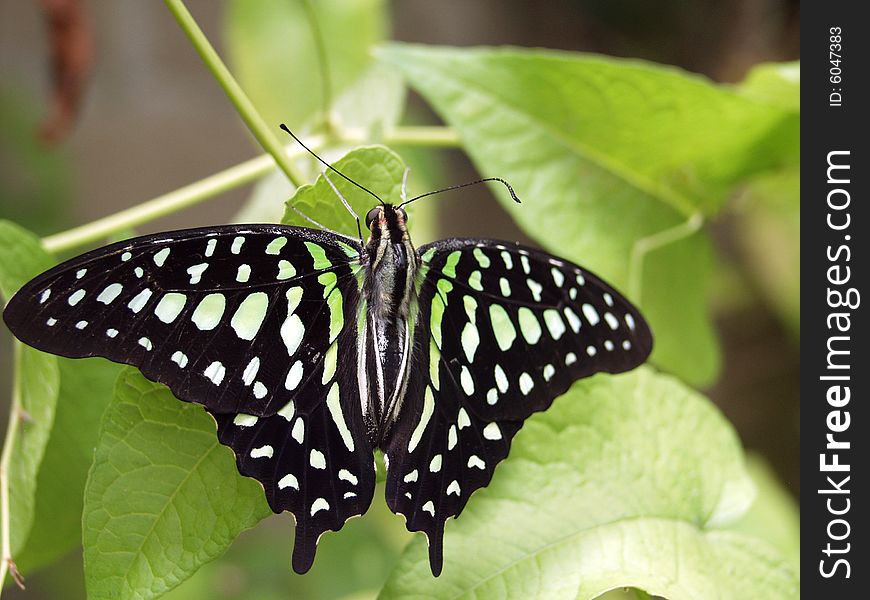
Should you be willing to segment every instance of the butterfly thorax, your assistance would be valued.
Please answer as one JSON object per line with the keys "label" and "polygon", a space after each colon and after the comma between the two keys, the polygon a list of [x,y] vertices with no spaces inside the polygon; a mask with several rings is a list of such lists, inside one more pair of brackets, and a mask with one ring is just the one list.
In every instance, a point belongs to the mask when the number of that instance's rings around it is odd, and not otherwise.
{"label": "butterfly thorax", "polygon": [[362,294],[366,309],[365,319],[359,341],[361,357],[358,376],[363,412],[371,443],[376,447],[389,430],[397,415],[406,391],[408,366],[413,348],[412,339],[416,290],[414,284],[418,261],[406,227],[404,211],[384,204],[371,224],[371,236],[366,246],[367,265]]}

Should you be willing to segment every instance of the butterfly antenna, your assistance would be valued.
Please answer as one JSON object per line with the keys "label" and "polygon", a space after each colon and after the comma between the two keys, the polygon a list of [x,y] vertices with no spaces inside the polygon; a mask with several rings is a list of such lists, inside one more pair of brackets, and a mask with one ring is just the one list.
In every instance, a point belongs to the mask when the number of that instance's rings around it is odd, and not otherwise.
{"label": "butterfly antenna", "polygon": [[496,177],[489,177],[473,181],[455,185],[425,193],[405,201],[398,205],[398,207],[402,207],[414,201],[427,196],[438,194],[444,192],[466,187],[490,181],[496,181],[502,183],[507,189],[515,202],[520,203],[519,199],[515,193],[511,185],[503,179]]}
{"label": "butterfly antenna", "polygon": [[302,218],[311,223],[320,229],[332,234],[348,239],[353,239],[352,237],[342,233],[336,231],[331,229],[310,217],[305,214],[298,209],[294,206],[290,205],[289,208]]}
{"label": "butterfly antenna", "polygon": [[326,172],[324,172],[323,176],[336,195],[337,195],[344,206],[354,218],[356,222],[360,244],[364,246],[361,229],[360,218],[340,192],[327,176]]}
{"label": "butterfly antenna", "polygon": [[330,164],[323,159],[302,142],[283,122],[279,127],[287,133],[309,153],[317,159],[318,161],[350,183],[369,194],[379,201],[382,205],[386,204],[379,196],[369,189],[353,180],[348,177],[336,169]]}

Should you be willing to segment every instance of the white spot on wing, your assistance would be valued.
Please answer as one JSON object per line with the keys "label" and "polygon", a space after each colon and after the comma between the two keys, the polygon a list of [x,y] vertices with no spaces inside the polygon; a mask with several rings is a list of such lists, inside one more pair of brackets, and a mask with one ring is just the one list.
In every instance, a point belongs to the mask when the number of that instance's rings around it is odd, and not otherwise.
{"label": "white spot on wing", "polygon": [[464,408],[460,408],[458,412],[457,423],[459,430],[471,425],[471,422],[467,412],[466,412]]}
{"label": "white spot on wing", "polygon": [[616,330],[618,327],[618,321],[616,317],[610,312],[606,312],[604,316],[605,320],[612,330]]}
{"label": "white spot on wing", "polygon": [[231,247],[231,252],[234,254],[239,254],[243,245],[245,241],[245,238],[241,236],[234,237]]}
{"label": "white spot on wing", "polygon": [[246,283],[249,281],[251,273],[251,269],[250,265],[246,264],[240,264],[237,270],[236,281],[240,283]]}
{"label": "white spot on wing", "polygon": [[314,449],[310,450],[309,463],[313,468],[322,470],[326,468],[326,460],[324,455],[321,451]]}
{"label": "white spot on wing", "polygon": [[106,330],[106,335],[111,338],[113,338],[117,336],[119,332],[115,328],[111,328]]}
{"label": "white spot on wing", "polygon": [[430,472],[436,473],[441,471],[442,463],[442,454],[436,454],[430,462],[429,468]]}
{"label": "white spot on wing", "polygon": [[291,436],[295,440],[300,444],[304,441],[304,423],[303,419],[299,416],[294,424],[293,428],[291,432]]}
{"label": "white spot on wing", "polygon": [[419,422],[413,432],[409,441],[408,451],[412,453],[419,443],[434,410],[434,396],[431,387],[427,386],[424,396],[424,403]]}
{"label": "white spot on wing", "polygon": [[81,330],[88,326],[88,322],[84,320],[82,320],[77,322],[75,326],[76,328]]}
{"label": "white spot on wing", "polygon": [[471,374],[467,367],[464,364],[461,369],[460,378],[460,382],[463,389],[467,396],[471,396],[474,392],[474,382],[472,378]]}
{"label": "white spot on wing", "polygon": [[333,383],[327,395],[327,406],[331,417],[348,451],[354,452],[354,440],[345,420],[341,405],[338,382]]}
{"label": "white spot on wing", "polygon": [[527,372],[523,372],[520,376],[519,381],[519,386],[522,393],[526,395],[533,389],[534,385],[534,381],[531,377]]}
{"label": "white spot on wing", "polygon": [[500,365],[496,364],[494,371],[494,375],[496,383],[500,392],[503,394],[508,390],[509,384],[506,374]]}
{"label": "white spot on wing", "polygon": [[188,268],[186,272],[190,275],[190,279],[189,283],[192,285],[200,283],[203,273],[208,269],[209,265],[208,263],[199,263],[201,264],[194,265]]}
{"label": "white spot on wing", "polygon": [[258,421],[258,417],[248,414],[242,413],[238,413],[233,420],[233,424],[239,427],[250,427],[255,425]]}
{"label": "white spot on wing", "polygon": [[[502,434],[497,424],[491,421],[483,430],[483,435],[485,439],[492,440],[497,440],[502,439]],[[522,382],[522,376],[521,379]]]}
{"label": "white spot on wing", "polygon": [[599,316],[595,308],[589,303],[582,304],[582,311],[587,320],[589,321],[590,325],[595,326],[600,320]]}
{"label": "white spot on wing", "polygon": [[[188,362],[188,358],[182,351],[177,351],[172,354],[171,359],[174,362],[181,368],[187,367]],[[109,331],[114,331],[113,329]]]}
{"label": "white spot on wing", "polygon": [[285,389],[291,391],[295,389],[301,381],[303,374],[303,363],[299,360],[297,360],[290,369],[286,377],[285,384]]}
{"label": "white spot on wing", "polygon": [[289,487],[298,490],[299,488],[299,484],[297,478],[292,474],[287,474],[279,480],[278,485],[279,489],[284,489]]}
{"label": "white spot on wing", "polygon": [[147,351],[151,351],[153,347],[152,343],[150,339],[146,337],[143,337],[138,340],[139,345],[143,347]]}
{"label": "white spot on wing", "polygon": [[69,296],[68,300],[69,306],[74,306],[78,304],[85,296],[86,292],[84,289],[79,289]]}
{"label": "white spot on wing", "polygon": [[527,284],[532,294],[535,301],[540,302],[542,297],[541,293],[543,288],[539,283],[531,279],[527,279]]}
{"label": "white spot on wing", "polygon": [[338,474],[338,478],[348,482],[355,486],[358,484],[358,478],[353,474],[349,471],[345,469],[341,469]]}
{"label": "white spot on wing", "polygon": [[39,302],[40,304],[44,304],[49,298],[51,294],[51,289],[49,288],[50,289],[45,289],[40,296]]}
{"label": "white spot on wing", "polygon": [[243,371],[242,378],[244,385],[248,386],[253,382],[256,377],[260,365],[260,361],[259,357],[255,357],[250,360],[248,364]]}
{"label": "white spot on wing", "polygon": [[287,422],[291,422],[295,413],[295,404],[293,400],[290,400],[282,409],[277,412],[277,414],[283,417]]}
{"label": "white spot on wing", "polygon": [[222,363],[218,361],[214,361],[204,370],[203,374],[216,385],[220,385],[222,382],[226,373],[226,370]]}
{"label": "white spot on wing", "polygon": [[149,301],[153,293],[151,289],[144,289],[132,299],[128,304],[128,308],[135,313],[139,313]]}
{"label": "white spot on wing", "polygon": [[164,323],[172,323],[178,316],[185,306],[187,298],[185,294],[173,292],[171,292],[164,295],[155,307],[154,312],[157,317]]}
{"label": "white spot on wing", "polygon": [[418,479],[418,470],[414,469],[406,475],[402,480],[406,483],[416,482]]}
{"label": "white spot on wing", "polygon": [[252,449],[250,453],[250,458],[271,458],[274,452],[273,447],[269,445],[265,445],[260,447]]}
{"label": "white spot on wing", "polygon": [[549,382],[552,378],[555,373],[555,369],[552,364],[546,364],[543,370],[543,376],[545,381]]}
{"label": "white spot on wing", "polygon": [[159,267],[163,266],[171,251],[172,250],[168,247],[162,249],[155,254],[153,258],[155,264]]}
{"label": "white spot on wing", "polygon": [[434,517],[435,513],[434,503],[430,500],[425,503],[422,508],[423,512],[428,512],[430,515]]}
{"label": "white spot on wing", "polygon": [[262,325],[268,309],[268,295],[264,292],[255,292],[246,296],[236,310],[231,320],[230,324],[238,337],[244,340],[253,340]]}
{"label": "white spot on wing", "polygon": [[198,329],[205,331],[214,329],[220,322],[223,316],[226,305],[226,299],[224,295],[220,293],[212,293],[205,296],[199,303],[191,316],[191,321],[196,325]]}
{"label": "white spot on wing", "polygon": [[476,455],[471,455],[467,463],[468,468],[478,468],[485,471],[486,466],[484,461]]}
{"label": "white spot on wing", "polygon": [[577,357],[575,353],[571,352],[570,352],[566,355],[565,362],[566,366],[569,366],[577,361]]}
{"label": "white spot on wing", "polygon": [[323,498],[318,498],[312,503],[310,511],[310,515],[313,516],[319,511],[328,510],[330,507],[329,503]]}
{"label": "white spot on wing", "polygon": [[461,492],[459,484],[457,480],[453,480],[448,486],[446,492],[448,496],[452,494],[459,496]]}

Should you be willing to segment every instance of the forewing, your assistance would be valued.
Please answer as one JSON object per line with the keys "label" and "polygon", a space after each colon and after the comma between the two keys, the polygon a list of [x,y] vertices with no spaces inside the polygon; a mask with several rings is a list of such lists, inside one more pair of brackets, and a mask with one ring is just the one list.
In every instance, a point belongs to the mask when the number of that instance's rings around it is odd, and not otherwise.
{"label": "forewing", "polygon": [[67,261],[29,282],[10,300],[3,317],[14,334],[25,343],[45,351],[69,357],[103,356],[113,361],[135,365],[150,379],[166,384],[179,399],[203,404],[214,413],[273,415],[295,397],[304,382],[322,372],[328,347],[336,340],[345,322],[353,322],[359,293],[358,268],[359,244],[321,231],[276,225],[236,225],[162,233],[120,242]]}
{"label": "forewing", "polygon": [[615,373],[628,370],[644,362],[652,348],[652,335],[643,317],[624,297],[593,274],[565,260],[514,244],[477,240],[445,240],[418,249],[423,263],[418,279],[419,307],[411,380],[400,415],[384,445],[390,463],[386,491],[389,508],[406,516],[409,531],[424,531],[429,538],[430,562],[435,575],[441,571],[443,529],[446,518],[459,514],[474,491],[489,484],[496,465],[508,455],[511,440],[530,414],[545,409],[576,380],[601,371]]}

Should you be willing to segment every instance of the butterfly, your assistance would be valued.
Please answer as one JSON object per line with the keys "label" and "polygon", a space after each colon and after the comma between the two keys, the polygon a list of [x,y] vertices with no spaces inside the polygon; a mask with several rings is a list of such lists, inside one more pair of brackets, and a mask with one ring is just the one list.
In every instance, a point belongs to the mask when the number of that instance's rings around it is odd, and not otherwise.
{"label": "butterfly", "polygon": [[544,410],[576,380],[599,372],[620,373],[645,362],[652,348],[652,333],[637,308],[598,276],[566,260],[520,244],[481,239],[445,239],[414,249],[403,206],[380,202],[364,219],[370,236],[366,242],[323,230],[271,224],[214,226],[148,235],[102,247],[62,263],[30,281],[10,299],[3,316],[10,330],[23,342],[43,351],[71,358],[99,356],[138,367],[146,378],[165,384],[179,400],[199,403],[216,419],[218,439],[234,451],[239,472],[261,482],[272,510],[293,512],[296,522],[293,569],[302,574],[312,566],[320,535],[365,512],[373,499],[376,477],[375,448],[384,453],[387,506],[405,516],[408,530],[427,534],[431,572],[436,576],[442,571],[444,521],[460,514],[473,492],[489,484],[498,463],[507,457],[512,439],[530,414]]}

